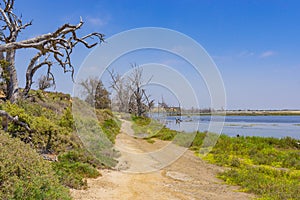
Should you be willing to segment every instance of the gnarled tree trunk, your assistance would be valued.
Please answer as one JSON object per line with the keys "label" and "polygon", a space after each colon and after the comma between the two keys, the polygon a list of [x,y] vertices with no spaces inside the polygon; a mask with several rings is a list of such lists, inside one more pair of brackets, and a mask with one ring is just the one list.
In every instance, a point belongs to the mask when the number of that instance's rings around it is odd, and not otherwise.
{"label": "gnarled tree trunk", "polygon": [[[1,67],[0,71],[1,73],[0,80],[3,81],[6,98],[5,100],[9,100],[13,103],[17,101],[20,96],[26,97],[31,88],[33,81],[33,77],[36,71],[42,67],[47,67],[47,77],[51,77],[51,80],[55,83],[53,74],[51,72],[51,68],[53,65],[60,66],[64,72],[71,72],[73,79],[74,72],[74,68],[71,62],[71,55],[76,45],[81,44],[87,48],[91,48],[97,45],[97,42],[90,43],[86,40],[95,38],[99,39],[99,42],[104,42],[104,35],[96,32],[86,35],[82,37],[78,37],[77,32],[83,25],[81,18],[79,23],[74,25],[70,24],[65,24],[63,25],[53,32],[41,35],[28,39],[19,41],[18,38],[19,33],[33,24],[31,22],[23,24],[22,18],[14,14],[14,6],[15,0],[0,0],[0,55]],[[23,69],[26,70],[26,85],[21,96],[18,83],[17,71],[15,65],[15,61],[16,51],[20,49],[32,49],[37,51],[37,53],[30,61],[28,66]],[[16,118],[11,116],[3,110],[0,110],[0,117],[4,115],[8,120],[25,127],[29,131],[30,129]],[[36,61],[41,60],[41,63]],[[6,124],[5,120],[3,123]]]}
{"label": "gnarled tree trunk", "polygon": [[[38,52],[31,60],[26,71],[26,85],[24,90],[22,96],[26,97],[32,85],[35,72],[40,68],[44,66],[48,68],[47,77],[50,77],[54,84],[54,77],[51,71],[52,65],[57,65],[63,68],[64,72],[71,72],[73,79],[74,68],[71,62],[71,55],[75,46],[82,44],[87,48],[91,48],[98,44],[97,42],[90,44],[86,41],[89,39],[98,38],[102,43],[104,35],[100,33],[91,33],[82,37],[77,37],[77,31],[84,25],[82,20],[77,24],[74,25],[70,24],[64,24],[52,33],[43,34],[26,40],[18,41],[18,36],[21,31],[32,25],[31,22],[23,24],[22,18],[14,14],[14,4],[15,0],[3,0],[0,4],[0,24],[1,28],[0,33],[0,52],[3,52],[3,58],[9,65],[2,69],[7,77],[6,81],[7,91],[6,90],[7,99],[14,103],[21,95],[19,93],[17,73],[15,66],[15,59],[16,51],[20,49],[34,49]],[[41,59],[41,64],[36,62]]]}
{"label": "gnarled tree trunk", "polygon": [[18,98],[19,96],[19,88],[18,83],[17,72],[15,66],[15,50],[9,50],[6,54],[6,60],[9,64],[7,68],[5,73],[9,76],[9,79],[7,83],[7,99],[11,101],[10,102],[14,103]]}

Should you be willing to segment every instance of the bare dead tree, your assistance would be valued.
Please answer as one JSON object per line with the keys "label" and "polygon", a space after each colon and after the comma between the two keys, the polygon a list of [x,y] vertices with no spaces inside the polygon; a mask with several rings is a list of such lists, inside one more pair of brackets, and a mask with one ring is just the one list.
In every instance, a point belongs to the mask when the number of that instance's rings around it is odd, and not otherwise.
{"label": "bare dead tree", "polygon": [[141,91],[143,91],[143,95],[144,95],[146,101],[147,109],[150,110],[154,107],[154,104],[155,100],[154,99],[150,99],[151,95],[147,94],[146,93],[144,89]]}
{"label": "bare dead tree", "polygon": [[31,88],[33,81],[33,77],[37,70],[43,67],[47,67],[47,76],[51,76],[54,80],[54,76],[51,72],[52,66],[59,66],[63,69],[64,73],[70,72],[73,79],[74,68],[71,62],[71,55],[74,49],[78,44],[82,44],[87,48],[91,48],[98,44],[98,42],[90,43],[86,40],[95,38],[99,39],[100,43],[104,41],[104,35],[100,33],[93,33],[80,37],[77,33],[79,29],[84,25],[82,20],[77,24],[74,25],[70,24],[65,24],[63,25],[53,32],[37,36],[36,37],[20,41],[17,41],[19,33],[23,30],[32,25],[32,22],[23,24],[22,18],[14,14],[14,4],[15,0],[1,0],[3,1],[0,5],[0,23],[2,23],[0,33],[0,58],[2,58],[10,64],[5,70],[9,77],[9,78],[6,84],[7,90],[7,99],[14,103],[19,97],[19,90],[17,74],[15,63],[16,50],[21,49],[34,49],[38,52],[31,59],[26,70],[26,85],[21,96],[27,97],[28,93]]}
{"label": "bare dead tree", "polygon": [[86,102],[92,106],[96,105],[95,104],[95,95],[97,87],[99,83],[99,80],[97,78],[93,77],[90,77],[86,79],[81,81],[79,84],[83,89],[82,94],[83,97]]}
{"label": "bare dead tree", "polygon": [[129,77],[131,83],[131,87],[130,88],[132,92],[132,97],[130,100],[130,105],[131,105],[130,109],[138,116],[142,116],[146,112],[152,108],[154,104],[154,100],[150,100],[150,95],[146,94],[145,88],[144,90],[142,86],[148,84],[151,80],[151,78],[146,82],[143,81],[143,69],[141,68],[136,64],[132,64],[133,71],[131,75]]}
{"label": "bare dead tree", "polygon": [[142,116],[146,112],[151,109],[154,105],[154,100],[151,100],[149,95],[142,86],[150,82],[150,78],[147,83],[143,81],[143,70],[136,64],[132,64],[133,72],[128,76],[123,77],[117,73],[112,70],[107,70],[111,78],[111,88],[116,92],[116,96],[118,104],[119,112],[128,112],[136,114],[138,116]]}
{"label": "bare dead tree", "polygon": [[107,70],[111,78],[111,81],[110,86],[115,92],[115,98],[116,98],[114,102],[117,104],[118,110],[120,112],[128,112],[129,108],[129,99],[131,95],[130,84],[128,78],[124,77],[117,73],[113,70]]}
{"label": "bare dead tree", "polygon": [[39,77],[38,81],[37,85],[38,83],[38,89],[41,90],[45,90],[54,86],[55,86],[55,83],[53,78],[52,77],[48,77],[48,76],[43,75]]}
{"label": "bare dead tree", "polygon": [[[79,24],[65,24],[56,29],[55,31],[37,36],[29,39],[18,41],[19,34],[25,29],[32,25],[32,22],[24,23],[23,24],[22,17],[17,16],[14,12],[14,6],[15,0],[3,0],[0,4],[0,60],[4,62],[1,63],[1,75],[5,75],[5,77],[0,77],[2,82],[4,79],[5,91],[5,99],[14,103],[21,97],[27,97],[33,83],[33,78],[37,70],[46,67],[47,71],[47,77],[51,77],[53,81],[55,81],[54,76],[51,71],[53,66],[57,66],[62,68],[64,73],[70,72],[73,80],[74,70],[71,60],[71,56],[75,47],[80,44],[84,45],[87,48],[91,48],[104,41],[104,35],[96,32],[88,34],[84,36],[78,36],[78,31],[84,24],[81,18]],[[17,73],[15,63],[16,51],[20,49],[32,49],[36,50],[36,54],[31,59],[26,69],[26,84],[22,94],[20,94]],[[11,121],[24,127],[28,131],[30,130],[27,124],[24,124],[16,118],[9,115],[4,111],[0,110],[0,116],[3,116]],[[89,43],[88,40],[95,38],[99,40],[97,42]]]}

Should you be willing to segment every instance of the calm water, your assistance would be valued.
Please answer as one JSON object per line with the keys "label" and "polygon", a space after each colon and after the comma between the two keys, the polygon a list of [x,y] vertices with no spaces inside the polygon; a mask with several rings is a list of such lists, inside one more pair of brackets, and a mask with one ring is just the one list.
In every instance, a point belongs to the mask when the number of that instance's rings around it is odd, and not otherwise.
{"label": "calm water", "polygon": [[[295,138],[300,139],[300,116],[225,116],[225,123],[223,128],[222,133],[231,136],[235,136],[238,134],[242,136],[254,136],[271,137],[275,137],[280,138],[288,136]],[[190,132],[198,130],[201,131],[207,131],[211,120],[210,116],[167,116],[163,120],[168,128],[181,131]],[[176,118],[180,118],[182,121],[180,124],[176,123]],[[216,121],[221,120],[222,117],[216,117]]]}

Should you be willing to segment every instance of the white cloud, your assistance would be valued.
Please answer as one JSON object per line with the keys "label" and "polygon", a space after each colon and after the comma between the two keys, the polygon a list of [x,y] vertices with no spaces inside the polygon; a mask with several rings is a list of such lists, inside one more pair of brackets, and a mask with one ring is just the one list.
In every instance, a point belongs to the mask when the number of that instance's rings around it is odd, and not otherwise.
{"label": "white cloud", "polygon": [[260,56],[260,58],[266,58],[272,56],[273,56],[277,53],[275,52],[270,50],[268,51],[263,52]]}

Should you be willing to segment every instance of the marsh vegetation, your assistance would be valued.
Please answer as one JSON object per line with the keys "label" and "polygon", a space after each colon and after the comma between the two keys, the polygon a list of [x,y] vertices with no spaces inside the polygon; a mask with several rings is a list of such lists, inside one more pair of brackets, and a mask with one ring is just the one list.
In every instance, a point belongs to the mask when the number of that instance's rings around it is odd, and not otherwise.
{"label": "marsh vegetation", "polygon": [[[228,169],[217,176],[222,179],[228,184],[240,185],[243,191],[257,194],[260,199],[300,199],[300,140],[289,137],[282,138],[262,137],[230,137],[225,135],[221,135],[212,150],[203,159],[210,163],[224,167]],[[133,122],[139,125],[139,129],[133,129],[142,133],[144,126],[144,131],[148,133],[149,137],[145,138],[147,141],[154,142],[153,138],[164,140],[173,140],[177,134],[184,135],[192,133],[182,133],[163,127],[159,132],[154,128],[156,123],[151,123],[151,119],[137,118],[133,118]],[[195,152],[195,154],[201,156],[200,152],[207,133],[201,132],[195,132],[193,141],[189,148]],[[185,137],[178,137],[176,144],[185,145]]]}

